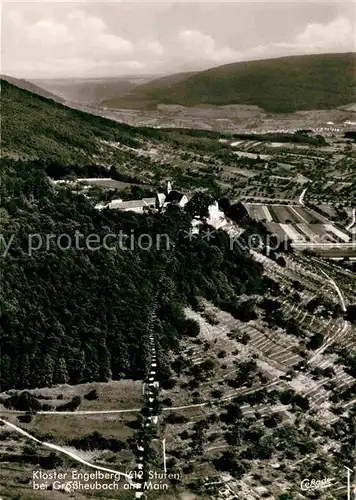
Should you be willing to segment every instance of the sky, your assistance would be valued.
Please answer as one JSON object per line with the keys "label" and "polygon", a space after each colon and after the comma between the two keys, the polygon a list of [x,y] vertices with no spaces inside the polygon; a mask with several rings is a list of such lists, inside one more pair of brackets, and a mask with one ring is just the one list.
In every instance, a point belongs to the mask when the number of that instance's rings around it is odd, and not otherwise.
{"label": "sky", "polygon": [[355,51],[356,3],[339,0],[290,1],[204,1],[113,1],[61,1],[53,2],[4,0],[1,7],[1,73],[22,78],[71,78],[137,75],[155,75],[198,70],[233,62],[301,54],[306,54]]}

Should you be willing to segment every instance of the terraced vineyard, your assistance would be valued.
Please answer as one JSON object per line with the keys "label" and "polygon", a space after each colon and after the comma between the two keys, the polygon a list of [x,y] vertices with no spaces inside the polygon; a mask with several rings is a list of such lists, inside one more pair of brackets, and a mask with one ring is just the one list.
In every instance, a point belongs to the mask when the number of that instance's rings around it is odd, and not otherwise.
{"label": "terraced vineyard", "polygon": [[[201,324],[199,337],[186,340],[180,352],[171,362],[178,375],[174,389],[162,390],[162,399],[171,405],[165,409],[169,414],[165,419],[168,455],[178,469],[185,471],[184,482],[200,484],[201,491],[215,492],[213,498],[260,498],[259,493],[264,492],[263,498],[277,498],[282,486],[294,498],[309,498],[302,495],[298,487],[298,478],[302,479],[305,464],[321,464],[334,473],[342,467],[339,461],[338,444],[328,437],[327,429],[335,425],[355,408],[355,380],[338,355],[339,349],[356,349],[356,329],[340,315],[333,317],[320,307],[312,310],[311,305],[317,297],[336,308],[340,307],[340,298],[333,285],[333,277],[342,275],[331,265],[333,271],[327,280],[321,271],[318,259],[309,260],[302,255],[286,257],[286,266],[282,267],[258,252],[254,257],[263,264],[267,276],[278,284],[278,292],[271,295],[270,300],[279,301],[279,311],[287,324],[290,320],[296,329],[271,326],[261,311],[255,320],[244,322],[206,302],[202,303],[200,311],[186,310],[187,316]],[[256,476],[247,471],[239,473],[227,470],[216,479],[216,471],[211,468],[211,463],[219,463],[222,454],[236,451],[233,428],[248,421],[251,427],[262,421],[273,421],[273,434],[292,424],[295,432],[302,434],[309,429],[303,439],[312,439],[314,452],[307,456],[297,454],[291,457],[283,453],[269,460],[255,458],[254,465],[266,480],[262,489]],[[240,437],[236,442],[243,463],[249,445]],[[340,486],[332,489],[332,498],[342,499],[344,490]],[[294,394],[301,406],[288,399],[287,394]],[[278,470],[278,484],[274,484],[275,470]],[[347,394],[345,401],[336,396]],[[267,426],[267,436],[274,441]],[[314,422],[325,422],[322,428]],[[298,301],[295,295],[298,282]],[[256,297],[254,303],[259,304],[260,298]],[[328,493],[322,499],[331,498]]]}

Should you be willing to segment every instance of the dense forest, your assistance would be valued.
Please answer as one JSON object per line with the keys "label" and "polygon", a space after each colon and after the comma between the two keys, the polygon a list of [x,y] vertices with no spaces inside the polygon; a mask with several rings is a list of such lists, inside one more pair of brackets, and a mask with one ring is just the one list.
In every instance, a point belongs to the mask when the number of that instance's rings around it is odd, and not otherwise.
{"label": "dense forest", "polygon": [[[1,162],[2,174],[1,195],[2,203],[0,223],[2,236],[1,340],[2,350],[1,364],[2,390],[49,386],[60,383],[76,384],[85,381],[101,381],[125,377],[140,378],[145,374],[148,343],[147,329],[156,299],[158,304],[155,328],[160,345],[158,353],[159,372],[165,372],[165,353],[178,347],[179,340],[192,326],[184,317],[183,307],[200,295],[218,304],[235,304],[239,296],[263,291],[262,267],[237,245],[231,246],[227,233],[217,231],[209,242],[202,236],[192,239],[186,237],[191,223],[192,211],[181,211],[173,206],[163,214],[151,213],[142,215],[112,210],[96,211],[86,195],[74,193],[65,187],[54,187],[49,181],[42,164],[35,161],[26,162],[4,159]],[[76,231],[85,236],[94,235],[102,242],[105,235],[112,233],[117,234],[121,231],[137,240],[140,234],[150,235],[155,242],[157,235],[167,235],[174,245],[154,245],[149,249],[124,249],[120,247],[91,249],[76,244],[58,243],[59,235],[69,235],[63,240],[75,242]],[[45,244],[31,252],[29,246],[31,236],[38,243],[41,237]],[[46,235],[54,236],[46,245]]]}

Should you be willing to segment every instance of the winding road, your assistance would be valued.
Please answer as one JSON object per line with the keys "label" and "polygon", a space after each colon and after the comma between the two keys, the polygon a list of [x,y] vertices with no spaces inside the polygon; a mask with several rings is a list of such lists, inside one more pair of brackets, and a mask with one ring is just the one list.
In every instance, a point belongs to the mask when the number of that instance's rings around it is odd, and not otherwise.
{"label": "winding road", "polygon": [[299,198],[299,203],[304,206],[304,199],[306,192],[308,188],[305,188],[302,192]]}
{"label": "winding road", "polygon": [[27,438],[43,446],[51,449],[66,455],[75,460],[91,468],[114,474],[119,475],[125,478],[133,487],[137,487],[137,484],[133,482],[131,476],[128,474],[104,467],[99,466],[89,462],[85,460],[77,454],[66,449],[66,448],[50,443],[42,441],[33,436],[29,433],[21,428],[12,423],[0,418],[0,422],[11,428],[13,430],[23,435]]}

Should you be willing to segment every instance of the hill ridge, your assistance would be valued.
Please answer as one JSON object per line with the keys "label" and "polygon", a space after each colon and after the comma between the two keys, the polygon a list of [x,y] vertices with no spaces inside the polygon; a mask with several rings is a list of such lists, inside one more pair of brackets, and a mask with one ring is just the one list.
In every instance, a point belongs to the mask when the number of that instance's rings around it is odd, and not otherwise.
{"label": "hill ridge", "polygon": [[170,85],[164,84],[160,85],[158,79],[136,88],[129,94],[104,102],[108,107],[137,108],[151,108],[161,104],[173,104],[187,106],[194,106],[203,104],[218,105],[241,104],[256,105],[268,112],[282,113],[315,109],[331,109],[352,103],[356,101],[355,82],[355,52],[342,53],[288,56],[270,59],[261,59],[226,64],[198,72]]}
{"label": "hill ridge", "polygon": [[7,75],[0,74],[0,81],[5,81],[12,85],[16,86],[18,88],[32,93],[45,98],[53,100],[58,103],[64,103],[64,99],[57,95],[52,93],[37,85],[33,83],[28,80],[14,77]]}

